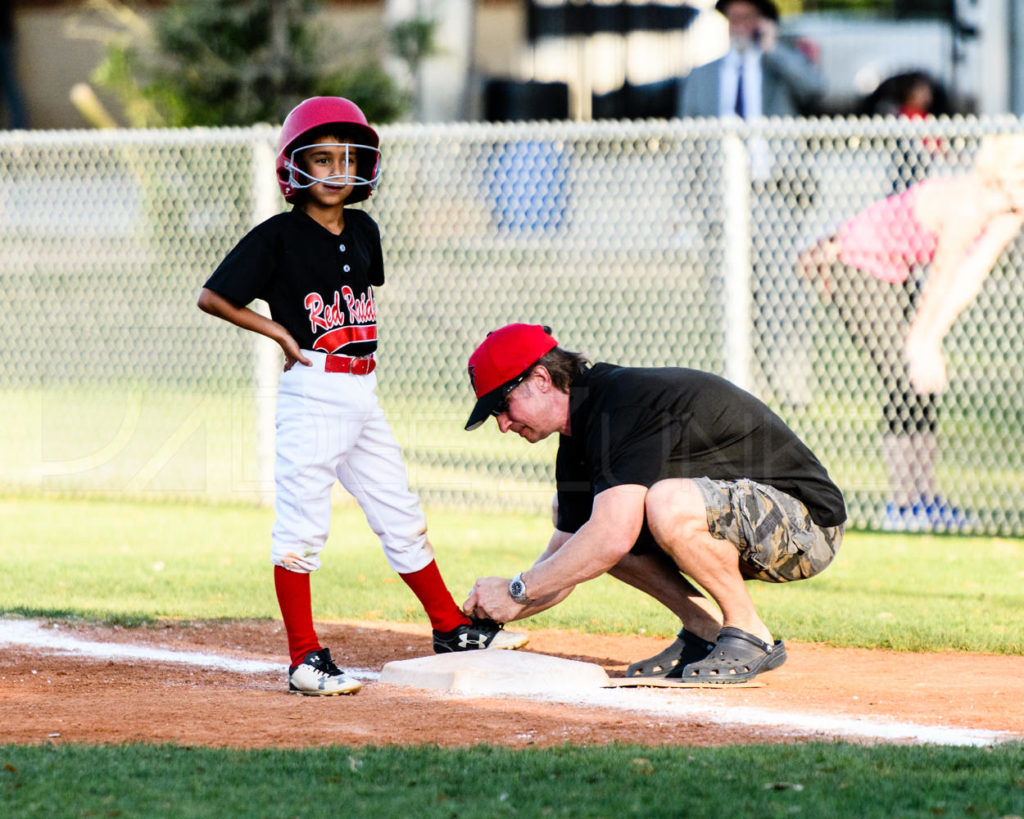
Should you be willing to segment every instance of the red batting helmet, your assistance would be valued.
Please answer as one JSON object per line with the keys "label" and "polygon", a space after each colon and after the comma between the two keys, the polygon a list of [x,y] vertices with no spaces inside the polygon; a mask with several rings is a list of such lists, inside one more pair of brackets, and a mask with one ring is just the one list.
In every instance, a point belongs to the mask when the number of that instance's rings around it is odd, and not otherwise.
{"label": "red batting helmet", "polygon": [[301,139],[311,132],[333,124],[339,126],[338,138],[354,139],[357,150],[357,176],[347,178],[347,183],[355,186],[346,203],[358,202],[368,198],[376,186],[380,173],[379,135],[368,124],[366,117],[357,105],[345,98],[320,96],[307,99],[292,109],[283,123],[279,139],[276,167],[279,184],[285,199],[290,201],[301,191],[317,181],[295,163],[295,154],[309,145]]}

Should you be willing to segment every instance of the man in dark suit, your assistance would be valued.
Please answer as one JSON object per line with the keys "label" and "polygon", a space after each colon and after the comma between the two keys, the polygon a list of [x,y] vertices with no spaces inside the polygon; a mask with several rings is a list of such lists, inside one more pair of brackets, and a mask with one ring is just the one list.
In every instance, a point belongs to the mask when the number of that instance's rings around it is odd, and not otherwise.
{"label": "man in dark suit", "polygon": [[726,55],[712,62],[693,69],[682,84],[678,113],[683,117],[739,116],[745,119],[755,119],[762,116],[794,116],[810,112],[824,90],[824,78],[813,63],[797,51],[778,43],[778,11],[772,0],[719,0],[714,8],[729,21],[730,48]]}

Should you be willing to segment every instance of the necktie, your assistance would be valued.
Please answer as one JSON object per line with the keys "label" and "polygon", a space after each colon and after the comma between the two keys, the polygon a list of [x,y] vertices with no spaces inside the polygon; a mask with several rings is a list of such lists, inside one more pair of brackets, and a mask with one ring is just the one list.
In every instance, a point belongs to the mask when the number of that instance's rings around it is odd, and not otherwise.
{"label": "necktie", "polygon": [[744,118],[744,99],[743,76],[743,66],[741,62],[738,67],[737,78],[737,90],[735,104],[734,108],[735,112],[740,118]]}

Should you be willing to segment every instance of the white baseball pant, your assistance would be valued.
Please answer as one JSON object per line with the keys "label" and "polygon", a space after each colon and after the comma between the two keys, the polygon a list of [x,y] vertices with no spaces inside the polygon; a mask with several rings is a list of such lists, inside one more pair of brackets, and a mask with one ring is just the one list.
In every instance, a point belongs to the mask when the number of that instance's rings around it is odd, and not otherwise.
{"label": "white baseball pant", "polygon": [[360,375],[324,371],[324,353],[302,350],[313,364],[312,368],[298,363],[280,376],[276,412],[275,508],[276,519],[272,532],[272,563],[293,571],[309,573],[320,568],[320,554],[328,536],[331,520],[331,490],[336,479],[358,501],[372,530],[378,535],[390,566],[398,573],[411,573],[426,567],[435,556],[426,535],[426,522],[417,497],[409,490],[406,470],[398,444],[377,401],[375,373]]}

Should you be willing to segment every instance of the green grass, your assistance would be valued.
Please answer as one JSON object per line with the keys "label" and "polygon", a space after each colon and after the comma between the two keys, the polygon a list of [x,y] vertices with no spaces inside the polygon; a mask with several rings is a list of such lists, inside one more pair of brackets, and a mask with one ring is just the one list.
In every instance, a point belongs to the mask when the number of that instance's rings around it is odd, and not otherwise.
{"label": "green grass", "polygon": [[1,390],[0,413],[18,421],[0,427],[0,485],[11,491],[44,492],[108,492],[136,498],[199,497],[254,499],[258,472],[255,462],[255,402],[253,389],[225,388],[218,391],[172,385],[127,384]]}
{"label": "green grass", "polygon": [[[0,501],[0,611],[42,616],[75,616],[128,623],[160,618],[278,617],[269,561],[269,534],[274,512],[254,507],[10,498]],[[819,641],[839,646],[882,647],[916,651],[956,650],[1024,654],[1024,540],[1010,539],[849,533],[834,564],[815,579],[787,585],[749,584],[764,620],[785,639]],[[313,579],[314,611],[319,619],[353,618],[419,622],[425,619],[414,597],[388,566],[358,507],[347,504],[336,507],[331,537],[323,554],[324,567]],[[429,530],[440,567],[458,603],[463,600],[477,575],[509,576],[530,565],[546,543],[552,526],[544,516],[507,513],[471,513],[428,509]],[[679,623],[655,601],[608,577],[583,584],[562,604],[530,621],[530,625],[600,632],[671,635]]]}
{"label": "green grass", "polygon": [[948,816],[1005,817],[1024,815],[1024,749],[1016,744],[985,750],[809,744],[800,746],[757,746],[718,748],[570,747],[519,751],[487,746],[456,750],[384,747],[241,751],[161,746],[88,747],[84,746],[0,746],[0,812],[7,816],[316,817],[322,816],[497,817],[509,816],[640,817],[802,816],[877,819]]}
{"label": "green grass", "polygon": [[[568,747],[519,751],[487,746],[456,750],[429,747],[328,747],[296,751],[249,751],[144,745],[94,746],[68,745],[0,746],[0,816],[262,817],[331,815],[444,817],[547,816],[600,817],[753,816],[904,817],[1024,815],[1024,749],[1018,743],[990,749],[864,746],[833,743],[786,746],[715,748]],[[9,498],[0,501],[0,614],[108,620],[132,627],[160,618],[278,617],[267,558],[272,511],[254,507]],[[835,564],[818,578],[788,586],[751,585],[764,618],[785,638],[926,650],[953,648],[1021,654],[1024,631],[1024,541],[995,539],[881,536],[850,534]],[[313,580],[316,617],[424,621],[412,595],[389,569],[358,508],[338,507],[323,569]],[[440,565],[458,600],[478,574],[509,574],[529,564],[547,541],[551,523],[544,516],[427,511]],[[669,635],[678,627],[672,617],[642,595],[608,578],[582,585],[566,602],[531,622],[538,626]]]}

